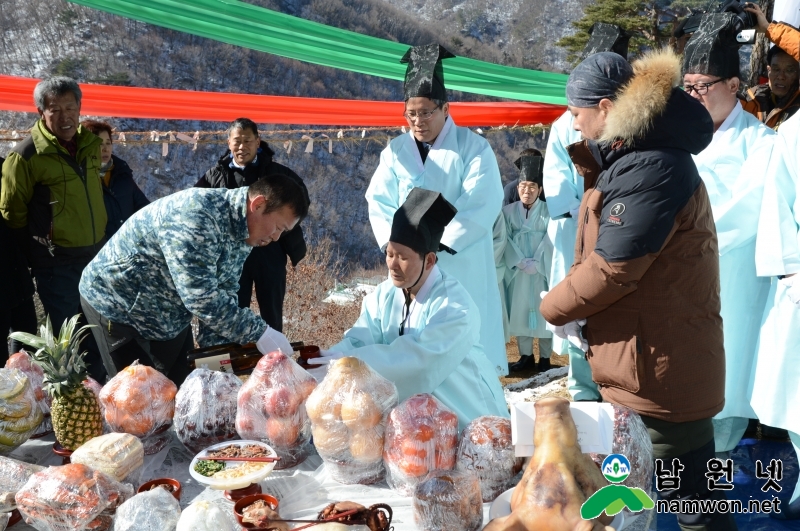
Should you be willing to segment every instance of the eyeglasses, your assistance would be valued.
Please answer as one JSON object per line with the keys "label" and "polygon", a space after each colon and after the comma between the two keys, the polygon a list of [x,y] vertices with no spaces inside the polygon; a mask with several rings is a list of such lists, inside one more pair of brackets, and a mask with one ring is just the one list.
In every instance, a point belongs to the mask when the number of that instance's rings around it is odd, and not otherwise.
{"label": "eyeglasses", "polygon": [[432,110],[413,111],[406,111],[403,115],[406,119],[412,122],[418,119],[422,122],[428,121],[440,107],[438,106]]}
{"label": "eyeglasses", "polygon": [[720,82],[724,80],[724,77],[715,81],[707,83],[685,84],[683,86],[683,90],[688,93],[695,92],[699,95],[705,95],[708,91],[711,86]]}

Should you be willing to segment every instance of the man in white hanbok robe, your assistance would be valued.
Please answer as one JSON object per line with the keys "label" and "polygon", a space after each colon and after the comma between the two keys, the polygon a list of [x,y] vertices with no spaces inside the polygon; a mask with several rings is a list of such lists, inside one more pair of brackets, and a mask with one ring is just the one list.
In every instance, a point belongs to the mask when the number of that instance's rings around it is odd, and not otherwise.
{"label": "man in white hanbok robe", "polygon": [[[543,183],[550,220],[548,224],[548,236],[553,246],[553,254],[549,275],[549,284],[551,288],[555,286],[565,278],[574,261],[578,209],[584,192],[584,179],[578,173],[567,152],[567,146],[581,140],[581,133],[573,129],[573,115],[567,111],[552,124],[545,154],[544,162]],[[592,378],[591,369],[583,351],[567,341],[556,337],[553,344],[553,349],[557,354],[569,354],[568,388],[573,400],[596,400],[600,398],[600,393]]]}
{"label": "man in white hanbok robe", "polygon": [[438,53],[440,58],[453,56],[444,54],[438,45],[413,47],[407,55],[409,66],[404,85],[405,113],[410,129],[408,133],[393,139],[381,154],[379,165],[372,178],[366,193],[370,223],[379,246],[383,249],[388,241],[393,216],[412,188],[419,187],[439,192],[458,209],[458,213],[446,230],[441,242],[458,253],[440,257],[439,267],[461,283],[479,308],[481,325],[480,341],[495,370],[495,375],[505,375],[508,371],[502,324],[500,296],[495,279],[492,236],[493,226],[500,212],[503,194],[499,170],[494,153],[485,139],[467,128],[457,127],[450,116],[443,81],[439,72],[426,72],[425,66],[432,65],[430,53]]}
{"label": "man in white hanbok robe", "polygon": [[757,277],[755,264],[757,221],[760,209],[765,175],[774,140],[774,132],[749,113],[744,111],[736,95],[740,81],[735,77],[705,87],[704,83],[716,82],[721,77],[702,73],[708,70],[700,64],[684,75],[684,85],[700,87],[701,95],[695,89],[689,93],[704,105],[711,115],[716,128],[711,144],[699,154],[693,156],[697,169],[707,189],[714,217],[719,247],[721,315],[723,320],[724,345],[726,362],[725,403],[723,410],[714,417],[715,447],[717,452],[730,451],[736,446],[747,428],[749,419],[757,417],[750,406],[747,393],[752,377],[752,367],[758,340],[762,314],[769,288],[769,279]]}
{"label": "man in white hanbok robe", "polygon": [[[438,194],[416,187],[395,217],[385,257],[391,276],[363,299],[361,314],[353,327],[346,332],[342,341],[325,351],[318,361],[324,364],[344,356],[353,356],[362,360],[383,376],[396,384],[400,402],[417,393],[431,393],[457,415],[461,430],[473,419],[483,415],[509,416],[502,388],[479,342],[480,318],[478,308],[460,283],[436,266],[437,250],[444,249],[440,242],[444,226],[452,217],[439,216],[437,210],[454,209]],[[427,208],[429,213],[419,216],[414,213]],[[426,198],[434,196],[438,197],[434,203]]]}
{"label": "man in white hanbok robe", "polygon": [[[800,112],[784,123],[777,134],[773,151],[766,174],[756,242],[756,270],[759,276],[769,277],[771,284],[764,313],[750,394],[750,404],[762,423],[787,430],[796,452],[800,457],[800,414],[797,409],[800,402],[800,274],[800,177]],[[781,518],[800,518],[800,482],[791,497],[791,504],[784,502],[781,506],[781,513],[770,516]]]}
{"label": "man in white hanbok robe", "polygon": [[504,255],[505,253],[507,236],[505,221],[501,213],[498,217],[493,227],[493,246],[496,276],[501,300],[501,311],[503,323],[504,340],[507,344],[510,339],[509,324],[507,311],[505,279],[504,281],[506,268]]}
{"label": "man in white hanbok robe", "polygon": [[[540,359],[537,369],[542,372],[550,368],[549,360],[552,350],[552,333],[546,329],[546,322],[538,311],[541,300],[540,294],[548,289],[549,265],[552,259],[552,246],[547,236],[547,226],[549,219],[546,203],[537,199],[528,209],[521,200],[506,206],[503,210],[508,236],[505,254],[510,334],[517,337],[518,348],[521,356],[532,356],[533,352],[532,344],[534,338],[538,338]],[[531,261],[535,264],[532,270],[526,267]]]}

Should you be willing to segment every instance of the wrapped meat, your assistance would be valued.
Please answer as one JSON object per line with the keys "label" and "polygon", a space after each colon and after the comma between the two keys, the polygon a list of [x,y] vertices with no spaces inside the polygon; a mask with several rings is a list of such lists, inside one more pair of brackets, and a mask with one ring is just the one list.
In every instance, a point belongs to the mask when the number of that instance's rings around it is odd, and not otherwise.
{"label": "wrapped meat", "polygon": [[145,454],[149,455],[162,449],[169,442],[169,435],[160,435],[172,424],[177,388],[174,383],[154,368],[140,364],[136,361],[121,371],[104,386],[100,393],[100,401],[104,410],[104,418],[114,432],[128,433],[141,439],[145,447]]}
{"label": "wrapped meat", "polygon": [[201,368],[193,370],[178,390],[175,401],[174,428],[179,439],[192,453],[198,453],[207,447],[228,440],[239,439],[234,427],[237,411],[237,394],[242,385],[241,380],[233,374]]}
{"label": "wrapped meat", "polygon": [[362,361],[353,357],[345,357],[332,363],[324,379],[309,397],[306,403],[306,410],[311,420],[314,444],[332,477],[339,482],[347,484],[358,483],[367,484],[379,481],[384,475],[383,459],[384,433],[388,412],[397,404],[398,396],[395,385],[381,376]]}
{"label": "wrapped meat", "polygon": [[62,466],[51,467],[32,475],[16,496],[17,507],[27,522],[40,531],[104,530],[109,529],[112,521],[110,516],[116,508],[133,495],[133,487],[116,481],[105,474],[94,470],[82,464],[70,464]]}
{"label": "wrapped meat", "polygon": [[471,471],[479,477],[483,502],[490,502],[513,485],[513,479],[522,468],[524,459],[515,457],[514,450],[511,440],[512,432],[510,420],[499,416],[482,416],[471,421],[463,431],[457,454],[457,469]]}
{"label": "wrapped meat", "polygon": [[418,484],[414,490],[412,504],[414,522],[420,531],[448,531],[457,529],[465,531],[476,531],[480,529],[483,520],[480,484],[478,477],[470,472],[453,470],[451,471],[435,470],[425,480]]}
{"label": "wrapped meat", "polygon": [[16,508],[15,495],[21,489],[32,475],[44,469],[44,467],[27,463],[6,457],[0,457],[0,513],[6,513]]}
{"label": "wrapped meat", "polygon": [[41,368],[37,364],[33,363],[30,355],[23,350],[10,356],[6,363],[5,367],[18,369],[25,373],[31,383],[37,403],[42,411],[44,418],[39,427],[32,436],[40,436],[52,431],[52,424],[50,418],[50,407],[53,399],[43,389],[43,384],[44,374]]}
{"label": "wrapped meat", "polygon": [[1,368],[0,373],[0,455],[9,453],[26,441],[36,432],[43,420],[43,414],[37,402],[33,388],[29,379],[24,372],[18,369],[11,369]]}
{"label": "wrapped meat", "polygon": [[180,506],[178,502],[167,490],[159,488],[138,494],[126,501],[117,509],[114,521],[113,531],[155,531],[174,530],[180,517]]}
{"label": "wrapped meat", "polygon": [[[578,434],[567,400],[562,398],[546,398],[535,402],[534,452],[521,481],[514,490],[511,500],[511,515],[492,520],[484,531],[529,531],[543,529],[575,529],[579,524],[585,525],[580,513],[581,505],[598,490],[608,484],[597,466],[588,455],[582,453],[578,440]],[[608,524],[612,519],[604,515],[600,519],[602,524]],[[595,527],[603,528],[600,523],[594,521]]]}
{"label": "wrapped meat", "polygon": [[143,464],[144,454],[143,446],[140,440],[132,435],[124,433],[111,433],[92,438],[75,450],[71,456],[71,462],[83,464],[108,475],[117,481],[138,484],[139,478]]}
{"label": "wrapped meat", "polygon": [[177,524],[176,531],[238,531],[239,527],[232,519],[232,515],[228,517],[225,512],[212,502],[208,501],[199,501],[193,503],[183,511]]}
{"label": "wrapped meat", "polygon": [[[630,463],[630,474],[622,484],[632,488],[640,488],[654,499],[653,483],[654,463],[652,443],[647,428],[638,413],[624,406],[613,404],[614,418],[612,453],[625,455]],[[607,455],[592,453],[588,454],[599,467]]]}
{"label": "wrapped meat", "polygon": [[263,356],[256,366],[251,376],[238,392],[238,408],[236,412],[236,431],[245,440],[258,440],[269,444],[281,459],[275,468],[280,469],[292,467],[304,461],[310,453],[310,423],[303,404],[316,386],[316,380],[296,363],[279,351],[273,351]]}
{"label": "wrapped meat", "polygon": [[410,397],[391,412],[387,422],[384,458],[389,486],[406,496],[411,496],[416,485],[433,469],[450,470],[455,466],[458,441],[458,417],[430,394],[418,394]]}

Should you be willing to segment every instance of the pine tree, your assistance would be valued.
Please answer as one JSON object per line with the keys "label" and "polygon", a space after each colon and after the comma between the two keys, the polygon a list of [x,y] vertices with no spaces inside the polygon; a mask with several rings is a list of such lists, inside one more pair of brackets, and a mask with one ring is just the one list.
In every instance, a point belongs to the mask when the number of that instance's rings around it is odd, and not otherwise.
{"label": "pine tree", "polygon": [[601,22],[618,25],[630,33],[632,37],[629,43],[629,54],[634,56],[646,49],[662,46],[668,42],[681,17],[688,15],[691,9],[708,8],[709,0],[597,0],[596,2],[585,7],[583,18],[571,23],[577,31],[573,35],[562,38],[556,44],[567,49],[571,53],[567,56],[569,61],[577,62],[589,38],[589,30],[595,22]]}

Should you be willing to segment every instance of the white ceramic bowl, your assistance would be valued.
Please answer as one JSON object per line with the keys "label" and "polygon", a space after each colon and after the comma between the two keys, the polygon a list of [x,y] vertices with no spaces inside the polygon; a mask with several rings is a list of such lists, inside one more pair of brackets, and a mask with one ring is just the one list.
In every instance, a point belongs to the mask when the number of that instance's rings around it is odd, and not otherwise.
{"label": "white ceramic bowl", "polygon": [[[492,503],[489,510],[489,520],[509,515],[511,512],[511,508],[510,504],[514,488],[512,487],[498,496]],[[622,512],[615,516],[610,525],[613,528],[618,531],[622,529],[625,524],[625,520]]]}
{"label": "white ceramic bowl", "polygon": [[[277,457],[276,452],[269,446],[259,441],[245,440],[238,440],[225,442],[213,445],[200,452],[195,456],[190,464],[190,475],[197,481],[213,489],[220,490],[233,490],[247,487],[264,479],[270,474],[275,466],[276,462],[264,463],[263,467],[250,473],[240,477],[228,479],[221,479],[205,476],[195,471],[195,466],[199,460],[198,458],[206,456],[208,452],[233,445],[239,446],[256,445],[260,446],[268,450],[270,456]],[[242,465],[244,461],[225,461],[226,470]]]}

